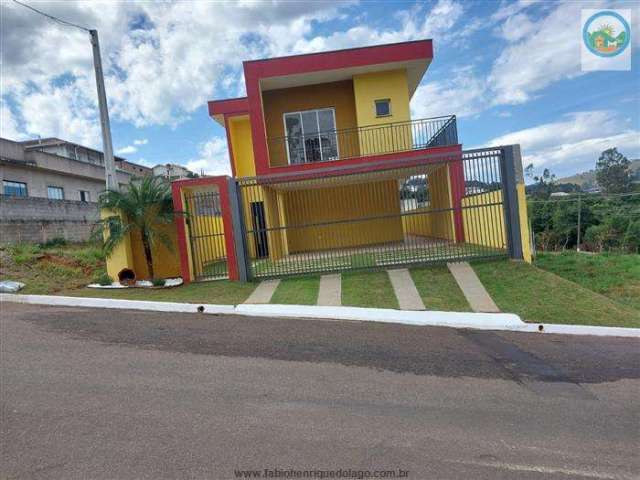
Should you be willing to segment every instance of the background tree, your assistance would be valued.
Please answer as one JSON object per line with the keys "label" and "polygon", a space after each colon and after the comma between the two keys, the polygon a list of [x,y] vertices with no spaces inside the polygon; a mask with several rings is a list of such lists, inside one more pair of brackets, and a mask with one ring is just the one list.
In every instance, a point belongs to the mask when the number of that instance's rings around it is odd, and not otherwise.
{"label": "background tree", "polygon": [[173,222],[175,217],[179,212],[174,211],[170,185],[164,178],[150,176],[134,180],[121,191],[114,191],[108,190],[102,193],[98,200],[98,205],[101,210],[106,209],[114,214],[100,220],[99,224],[103,227],[96,233],[108,232],[103,244],[104,252],[108,257],[118,245],[132,232],[138,232],[142,241],[145,259],[149,275],[153,280],[154,274],[152,252],[154,247],[158,242],[166,246],[169,250],[173,252],[173,243],[162,227]]}
{"label": "background tree", "polygon": [[631,190],[631,180],[630,161],[622,154],[617,151],[617,148],[612,148],[602,152],[596,164],[596,179],[599,186],[607,193],[625,193]]}

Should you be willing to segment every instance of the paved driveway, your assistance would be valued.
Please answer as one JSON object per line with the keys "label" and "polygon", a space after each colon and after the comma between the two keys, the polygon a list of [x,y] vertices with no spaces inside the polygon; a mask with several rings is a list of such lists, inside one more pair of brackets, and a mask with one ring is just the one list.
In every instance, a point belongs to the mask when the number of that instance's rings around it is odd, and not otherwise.
{"label": "paved driveway", "polygon": [[121,479],[234,479],[238,470],[290,470],[392,471],[411,479],[487,478],[638,478],[640,438],[640,343],[632,339],[601,338],[469,331],[440,328],[324,321],[261,319],[30,306],[5,304],[1,305],[2,452],[0,478]]}

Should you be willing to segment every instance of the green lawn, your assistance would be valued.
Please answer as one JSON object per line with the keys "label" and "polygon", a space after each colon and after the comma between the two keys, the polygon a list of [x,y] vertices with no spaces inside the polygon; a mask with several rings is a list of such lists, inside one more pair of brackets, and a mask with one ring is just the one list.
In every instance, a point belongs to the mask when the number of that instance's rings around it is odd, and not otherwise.
{"label": "green lawn", "polygon": [[624,305],[549,272],[524,263],[507,261],[496,261],[484,263],[474,263],[473,268],[489,293],[502,311],[516,313],[524,320],[530,322],[640,327],[640,311]]}
{"label": "green lawn", "polygon": [[432,267],[411,269],[410,272],[417,289],[427,310],[446,311],[455,311],[464,312],[471,311],[470,307],[467,301],[452,275],[444,264]]}
{"label": "green lawn", "polygon": [[581,285],[586,288],[602,294],[612,299],[634,308],[640,311],[640,254],[589,254],[573,252],[565,252],[560,254],[550,253],[540,254],[536,257],[535,265]]}
{"label": "green lawn", "polygon": [[342,304],[346,306],[352,306],[378,308],[387,308],[398,309],[399,306],[392,287],[390,280],[386,271],[376,271],[374,272],[348,272],[342,273]]}
{"label": "green lawn", "polygon": [[319,290],[320,276],[307,276],[305,277],[288,278],[282,280],[275,291],[270,303],[275,304],[287,304],[312,305],[316,305]]}
{"label": "green lawn", "polygon": [[256,287],[258,283],[250,282],[244,283],[225,280],[216,280],[218,281],[196,282],[182,286],[164,289],[94,289],[86,288],[57,293],[62,295],[79,296],[101,298],[110,298],[130,300],[140,300],[174,302],[221,304],[242,304]]}

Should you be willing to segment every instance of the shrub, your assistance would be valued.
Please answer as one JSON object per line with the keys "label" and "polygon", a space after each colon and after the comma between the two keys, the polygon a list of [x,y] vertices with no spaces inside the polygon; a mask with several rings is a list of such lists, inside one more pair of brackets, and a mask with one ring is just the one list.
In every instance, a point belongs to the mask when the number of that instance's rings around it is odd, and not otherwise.
{"label": "shrub", "polygon": [[67,240],[61,237],[57,237],[49,240],[45,242],[40,244],[40,247],[45,249],[50,248],[64,246],[68,245],[67,244]]}
{"label": "shrub", "polygon": [[155,278],[157,279],[153,279],[152,282],[153,286],[159,287],[157,286],[164,286],[165,284],[165,279],[163,279]]}
{"label": "shrub", "polygon": [[13,244],[8,250],[11,256],[16,265],[31,263],[37,258],[37,255],[41,253],[40,245],[25,243]]}
{"label": "shrub", "polygon": [[114,282],[113,281],[109,275],[105,272],[103,272],[96,274],[93,278],[93,283],[96,283],[102,286],[106,286],[110,285]]}

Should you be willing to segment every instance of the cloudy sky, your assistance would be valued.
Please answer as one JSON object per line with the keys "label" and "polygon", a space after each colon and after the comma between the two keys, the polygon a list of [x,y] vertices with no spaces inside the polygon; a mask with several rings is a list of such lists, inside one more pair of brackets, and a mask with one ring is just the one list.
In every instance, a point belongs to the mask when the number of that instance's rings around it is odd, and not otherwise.
{"label": "cloudy sky", "polygon": [[[439,0],[431,2],[222,2],[38,2],[21,0],[66,20],[99,30],[115,151],[131,160],[149,165],[171,162],[183,164],[198,172],[229,173],[225,133],[207,114],[206,101],[244,95],[242,60],[429,38],[434,42],[435,58],[411,102],[413,118],[457,114],[460,138],[466,148],[520,142],[527,162],[562,175],[592,168],[600,151],[615,145],[630,158],[640,158],[640,10],[635,2],[507,2]],[[8,0],[1,0],[0,136],[16,140],[53,136],[102,149],[89,34],[51,21]],[[581,8],[632,8],[633,69],[629,72],[582,72],[580,66]]]}

